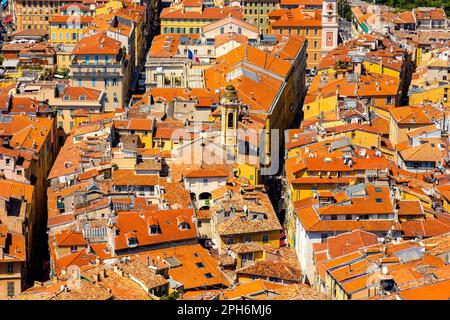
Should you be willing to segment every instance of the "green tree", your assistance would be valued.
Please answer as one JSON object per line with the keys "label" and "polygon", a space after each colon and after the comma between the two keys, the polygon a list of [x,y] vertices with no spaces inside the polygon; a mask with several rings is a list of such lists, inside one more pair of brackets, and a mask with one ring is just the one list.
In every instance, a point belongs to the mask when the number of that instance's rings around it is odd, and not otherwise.
{"label": "green tree", "polygon": [[[376,4],[385,5],[389,6],[393,8],[396,8],[404,10],[410,10],[414,8],[421,7],[443,7],[445,11],[447,16],[450,16],[450,0],[375,0]],[[372,0],[364,0],[367,2],[372,3]]]}
{"label": "green tree", "polygon": [[162,297],[161,296],[161,300],[175,300],[179,298],[180,294],[178,291],[172,291],[171,293]]}

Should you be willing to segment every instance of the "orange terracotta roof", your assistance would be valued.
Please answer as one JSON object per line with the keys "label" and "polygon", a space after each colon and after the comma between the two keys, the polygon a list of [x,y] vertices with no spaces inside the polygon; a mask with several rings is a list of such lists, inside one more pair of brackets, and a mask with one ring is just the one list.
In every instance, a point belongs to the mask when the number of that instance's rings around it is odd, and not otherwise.
{"label": "orange terracotta roof", "polygon": [[64,230],[60,233],[55,235],[56,244],[58,247],[62,247],[79,246],[87,245],[87,242],[83,236],[84,235],[80,232],[76,232],[68,230]]}
{"label": "orange terracotta roof", "polygon": [[[116,250],[129,249],[127,237],[134,237],[137,241],[137,245],[141,247],[162,244],[170,242],[195,239],[197,235],[196,227],[192,220],[194,209],[179,209],[177,210],[166,210],[156,211],[152,210],[130,211],[123,211],[118,213],[116,228],[120,231],[115,240],[115,246]],[[150,234],[146,220],[151,217],[156,218],[159,222],[159,232],[156,234]],[[178,224],[178,217],[185,216],[188,221],[189,229],[181,230]]]}
{"label": "orange terracotta roof", "polygon": [[446,16],[445,12],[443,8],[415,8],[413,10],[416,20],[445,20]]}
{"label": "orange terracotta roof", "polygon": [[276,19],[271,22],[272,28],[299,27],[322,27],[322,17],[321,19],[322,10],[317,8],[314,12],[306,11],[302,8],[298,7],[293,9],[275,10],[269,13],[269,19]]}
{"label": "orange terracotta roof", "polygon": [[154,138],[157,139],[165,139],[176,140],[181,138],[185,140],[188,139],[193,139],[194,137],[194,133],[190,132],[184,128],[164,127],[159,127],[157,126],[155,130]]}
{"label": "orange terracotta roof", "polygon": [[12,115],[12,121],[4,122],[0,124],[0,130],[4,130],[2,135],[8,135],[12,136],[9,144],[13,148],[19,150],[30,150],[31,152],[38,153],[49,136],[52,126],[54,120],[50,118],[37,117],[33,117],[22,115]]}
{"label": "orange terracotta roof", "polygon": [[22,201],[22,198],[31,206],[33,198],[34,190],[34,186],[24,183],[19,182],[14,180],[4,179],[0,179],[0,198],[5,199],[3,200],[9,201],[11,197]]}
{"label": "orange terracotta roof", "polygon": [[[202,29],[203,33],[213,30],[230,23],[234,24],[256,33],[258,32],[258,30],[256,26],[250,23],[246,22],[241,19],[228,15],[228,16],[204,26],[203,27]],[[217,42],[216,45],[217,47]]]}
{"label": "orange terracotta roof", "polygon": [[26,257],[25,236],[23,235],[7,231],[7,226],[0,223],[0,247],[3,251],[4,256],[0,256],[0,262],[4,262],[25,261]]}
{"label": "orange terracotta roof", "polygon": [[415,21],[414,16],[412,11],[407,11],[399,13],[394,19],[393,22],[396,24],[415,24]]}
{"label": "orange terracotta roof", "polygon": [[103,92],[102,90],[92,89],[94,88],[66,86],[64,90],[63,95],[65,100],[69,99],[70,100],[81,100],[80,96],[81,97],[84,97],[85,100],[98,100],[102,94]]}
{"label": "orange terracotta roof", "polygon": [[80,24],[87,24],[91,23],[94,19],[94,17],[92,16],[82,16],[62,15],[54,15],[56,16],[52,16],[49,20],[49,23],[55,23],[59,24],[66,23],[70,23],[75,25]]}
{"label": "orange terracotta roof", "polygon": [[121,130],[125,129],[126,130],[147,131],[151,131],[153,128],[153,120],[151,119],[146,119],[130,118],[132,119],[124,120],[115,120],[113,121],[115,130]]}
{"label": "orange terracotta roof", "polygon": [[181,9],[177,10],[173,10],[172,8],[164,8],[160,14],[160,18],[164,20],[167,19],[169,20],[174,19],[196,19],[217,20],[221,19],[230,15],[239,19],[243,19],[243,11],[241,8],[233,7],[228,7],[220,8],[214,7],[212,8],[204,8],[201,12],[195,11],[186,11]]}
{"label": "orange terracotta roof", "polygon": [[172,267],[168,270],[168,272],[171,278],[180,283],[183,284],[185,290],[194,290],[211,286],[229,286],[230,284],[225,275],[221,272],[217,261],[211,256],[209,252],[198,244],[194,244],[190,245],[184,245],[149,251],[139,255],[139,259],[147,263],[147,256],[150,261],[165,261],[166,258],[174,257],[181,262],[181,265]]}
{"label": "orange terracotta roof", "polygon": [[69,254],[55,261],[57,274],[59,274],[62,270],[66,269],[70,266],[76,266],[80,267],[88,265],[94,262],[96,260],[95,259],[94,255],[91,255],[87,253],[86,249],[82,249],[74,253]]}
{"label": "orange terracotta roof", "polygon": [[213,169],[199,168],[200,169],[195,169],[185,174],[185,178],[191,178],[218,177],[228,177],[228,173],[226,169],[227,168],[222,168],[222,170],[217,169]]}
{"label": "orange terracotta roof", "polygon": [[280,4],[283,5],[290,5],[309,6],[318,6],[322,7],[323,1],[324,0],[280,0]]}
{"label": "orange terracotta roof", "polygon": [[231,41],[233,41],[237,42],[241,44],[246,44],[248,43],[248,39],[245,35],[232,33],[227,33],[223,34],[220,34],[214,37],[214,44],[216,48]]}
{"label": "orange terracotta roof", "polygon": [[300,269],[293,266],[287,263],[280,261],[268,261],[258,260],[253,264],[247,267],[236,270],[238,275],[250,275],[264,278],[281,279],[287,281],[301,282],[301,273]]}
{"label": "orange terracotta roof", "polygon": [[404,290],[398,293],[401,299],[406,300],[448,300],[450,297],[450,279],[446,279],[448,280],[441,281],[434,283],[425,285],[415,288]]}
{"label": "orange terracotta roof", "polygon": [[154,58],[152,57],[159,58],[166,58],[173,57],[178,54],[178,48],[180,44],[180,37],[186,37],[193,40],[200,40],[200,34],[161,34],[163,35],[158,35],[154,37],[147,57]]}
{"label": "orange terracotta roof", "polygon": [[244,297],[254,296],[268,292],[272,292],[274,290],[285,286],[281,284],[260,279],[255,280],[250,281],[243,283],[239,283],[235,286],[226,290],[222,290],[223,299],[229,300],[240,299]]}
{"label": "orange terracotta roof", "polygon": [[121,48],[121,42],[111,38],[106,35],[106,33],[98,33],[91,36],[85,37],[81,39],[73,50],[72,54],[77,55],[84,55],[101,54],[114,55],[118,54]]}
{"label": "orange terracotta roof", "polygon": [[296,213],[306,231],[312,232],[335,231],[349,231],[359,229],[367,231],[386,231],[391,230],[393,226],[395,230],[400,230],[400,225],[394,221],[386,220],[321,220],[317,212],[311,206],[300,210],[296,210]]}
{"label": "orange terracotta roof", "polygon": [[397,202],[399,207],[398,212],[399,217],[404,216],[414,216],[412,215],[419,216],[423,216],[424,214],[422,206],[420,201],[418,200],[412,200],[410,201],[406,200],[402,200]]}
{"label": "orange terracotta roof", "polygon": [[403,232],[404,236],[409,238],[416,237],[432,237],[441,235],[450,232],[450,224],[444,222],[439,219],[431,218],[424,219],[406,220],[401,222],[401,228]]}
{"label": "orange terracotta roof", "polygon": [[328,250],[329,257],[333,258],[347,254],[355,251],[362,247],[363,247],[378,243],[378,238],[375,234],[361,230],[355,230],[348,233],[344,233],[333,237],[329,237],[326,239],[326,243]]}
{"label": "orange terracotta roof", "polygon": [[397,124],[432,124],[432,121],[428,118],[420,107],[415,107],[407,106],[403,107],[393,108],[389,110],[390,114]]}
{"label": "orange terracotta roof", "polygon": [[126,169],[120,169],[112,172],[112,185],[117,186],[133,186],[131,185],[140,186],[153,186],[160,185],[166,179],[158,177],[160,175],[136,174],[134,170]]}

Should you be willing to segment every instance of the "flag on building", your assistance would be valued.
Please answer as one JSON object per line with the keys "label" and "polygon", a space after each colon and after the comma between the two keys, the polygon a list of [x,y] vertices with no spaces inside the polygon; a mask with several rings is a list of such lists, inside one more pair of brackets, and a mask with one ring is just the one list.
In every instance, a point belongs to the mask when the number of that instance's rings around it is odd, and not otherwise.
{"label": "flag on building", "polygon": [[189,49],[188,50],[188,59],[189,59],[197,63],[200,63],[200,61],[198,57]]}

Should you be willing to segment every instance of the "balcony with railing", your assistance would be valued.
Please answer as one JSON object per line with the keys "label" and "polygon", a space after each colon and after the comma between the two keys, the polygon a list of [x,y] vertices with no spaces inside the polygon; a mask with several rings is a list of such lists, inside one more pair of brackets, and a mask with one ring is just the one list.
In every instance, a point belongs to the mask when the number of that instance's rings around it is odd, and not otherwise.
{"label": "balcony with railing", "polygon": [[72,75],[81,76],[121,76],[124,74],[123,69],[123,65],[118,63],[119,64],[113,64],[71,64],[70,69]]}
{"label": "balcony with railing", "polygon": [[108,60],[86,59],[80,59],[80,57],[75,56],[71,62],[70,68],[72,75],[83,76],[99,76],[103,74],[111,76],[122,76],[124,73],[124,69],[127,65],[126,54],[125,48],[116,56],[112,57]]}

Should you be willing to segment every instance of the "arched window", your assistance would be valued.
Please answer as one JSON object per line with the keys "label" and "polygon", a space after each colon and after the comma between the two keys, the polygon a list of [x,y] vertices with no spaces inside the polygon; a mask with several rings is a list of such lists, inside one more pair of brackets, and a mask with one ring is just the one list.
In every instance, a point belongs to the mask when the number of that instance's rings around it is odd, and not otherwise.
{"label": "arched window", "polygon": [[233,128],[234,126],[234,115],[233,113],[229,113],[228,116],[228,128]]}
{"label": "arched window", "polygon": [[212,195],[208,192],[204,192],[199,195],[199,200],[208,200],[212,199]]}

